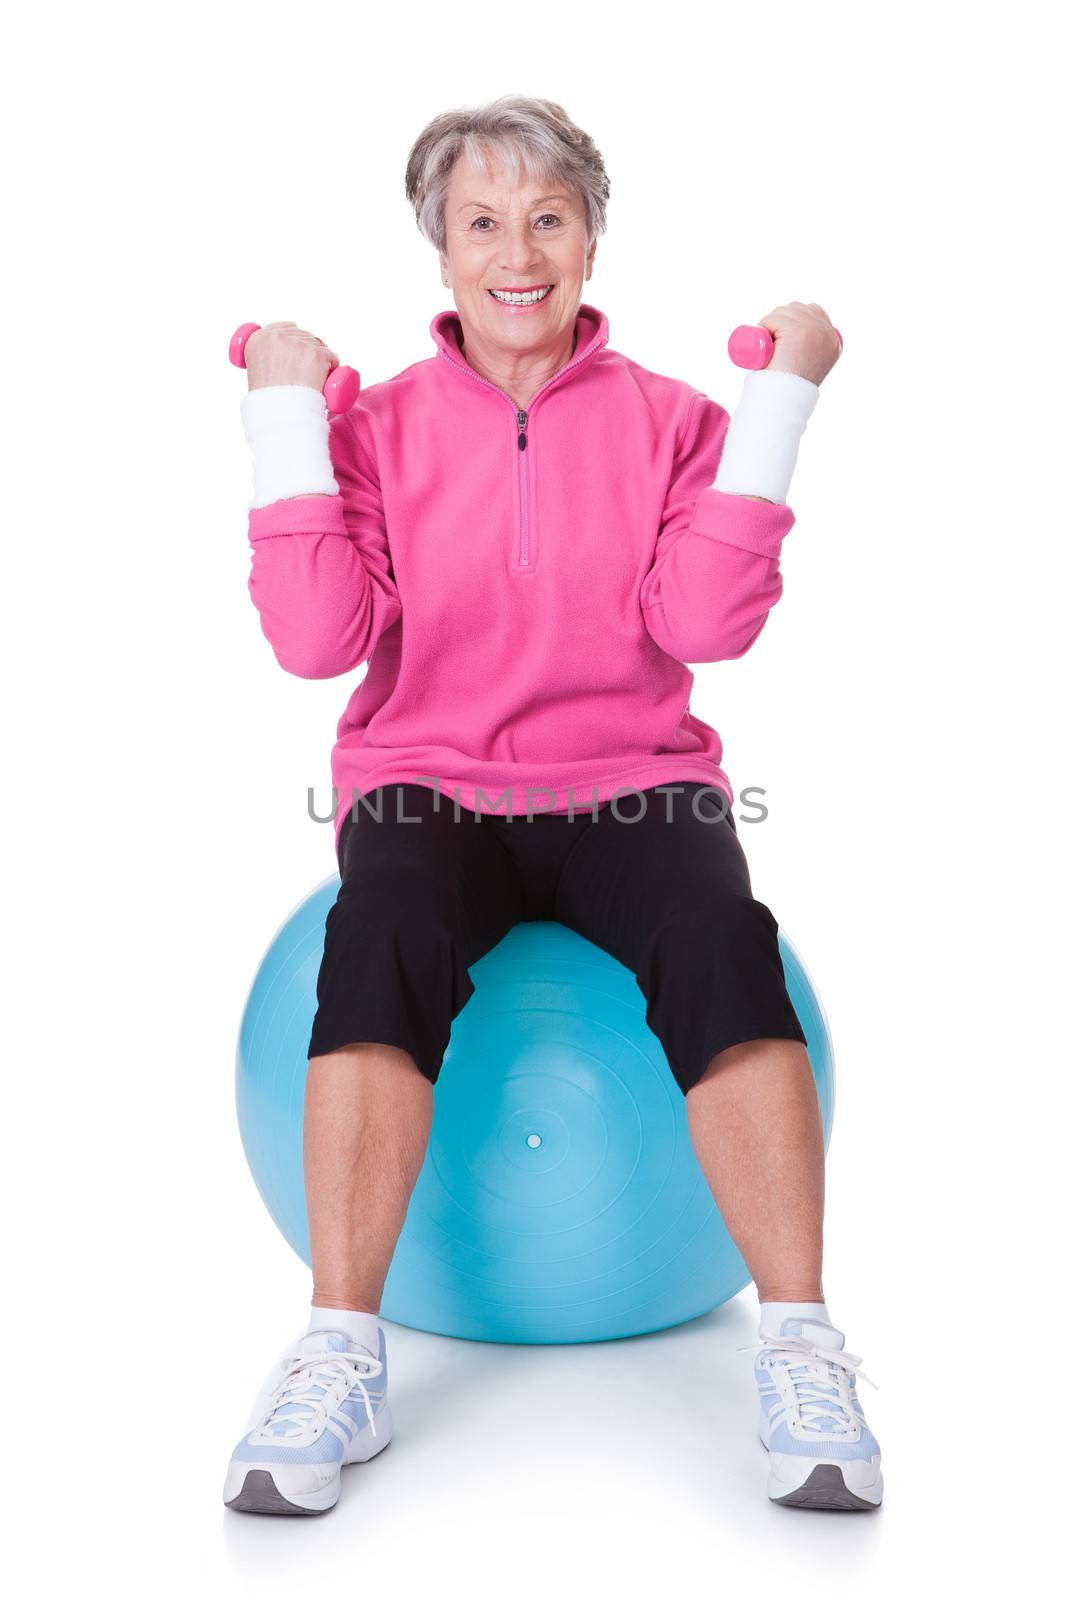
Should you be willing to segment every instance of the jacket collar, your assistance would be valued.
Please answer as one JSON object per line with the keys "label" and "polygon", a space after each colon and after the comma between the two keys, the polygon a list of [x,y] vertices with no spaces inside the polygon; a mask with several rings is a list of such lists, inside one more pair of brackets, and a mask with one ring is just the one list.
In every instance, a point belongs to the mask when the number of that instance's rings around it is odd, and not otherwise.
{"label": "jacket collar", "polygon": [[[573,354],[563,368],[542,387],[569,379],[587,359],[595,356],[608,342],[609,330],[608,318],[604,312],[584,302],[579,305],[576,317],[578,336]],[[430,333],[437,347],[438,359],[446,369],[455,373],[457,367],[476,380],[496,388],[470,366],[462,352],[460,341],[462,326],[458,312],[452,308],[438,313],[430,322]]]}

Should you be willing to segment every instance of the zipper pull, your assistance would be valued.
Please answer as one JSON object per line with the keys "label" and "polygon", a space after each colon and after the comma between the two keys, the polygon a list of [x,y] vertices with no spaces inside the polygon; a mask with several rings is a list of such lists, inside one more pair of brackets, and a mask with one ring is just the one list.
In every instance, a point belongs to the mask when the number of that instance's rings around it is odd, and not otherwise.
{"label": "zipper pull", "polygon": [[518,439],[518,446],[521,451],[526,449],[526,436],[525,429],[527,421],[527,412],[524,410],[517,410],[517,422],[519,430]]}

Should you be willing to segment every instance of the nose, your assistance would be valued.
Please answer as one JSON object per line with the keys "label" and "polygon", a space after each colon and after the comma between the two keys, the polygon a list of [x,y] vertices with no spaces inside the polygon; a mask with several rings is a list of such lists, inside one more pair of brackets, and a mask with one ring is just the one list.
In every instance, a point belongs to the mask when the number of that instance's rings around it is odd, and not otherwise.
{"label": "nose", "polygon": [[531,235],[524,223],[520,223],[510,229],[502,243],[498,258],[498,268],[504,272],[510,271],[518,276],[527,274],[542,261],[539,241]]}

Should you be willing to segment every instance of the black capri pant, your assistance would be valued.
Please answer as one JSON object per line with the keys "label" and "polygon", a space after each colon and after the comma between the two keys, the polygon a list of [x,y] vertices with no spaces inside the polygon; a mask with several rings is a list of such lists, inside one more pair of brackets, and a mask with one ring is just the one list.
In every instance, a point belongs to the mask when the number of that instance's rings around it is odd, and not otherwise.
{"label": "black capri pant", "polygon": [[522,920],[555,920],[579,933],[631,969],[646,1000],[646,1018],[684,1095],[699,1080],[712,1056],[731,1045],[763,1037],[807,1041],[787,991],[773,915],[753,897],[747,863],[725,795],[699,782],[678,782],[619,794],[592,813],[516,815],[465,810],[431,786],[396,782],[359,796],[338,834],[341,887],[328,916],[308,1058],[360,1042],[387,1043],[408,1050],[422,1074],[436,1083],[454,1020],[475,992],[467,970]]}

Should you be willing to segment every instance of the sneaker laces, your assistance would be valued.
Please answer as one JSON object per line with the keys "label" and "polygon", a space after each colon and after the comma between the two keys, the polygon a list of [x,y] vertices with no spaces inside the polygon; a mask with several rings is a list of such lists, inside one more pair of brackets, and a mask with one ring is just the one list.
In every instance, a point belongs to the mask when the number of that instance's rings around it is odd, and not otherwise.
{"label": "sneaker laces", "polygon": [[316,1351],[286,1359],[284,1373],[271,1395],[268,1408],[256,1426],[256,1431],[264,1435],[273,1424],[273,1438],[284,1438],[286,1445],[299,1447],[311,1441],[318,1431],[318,1420],[326,1415],[326,1401],[339,1379],[345,1383],[347,1391],[359,1389],[373,1436],[377,1433],[371,1399],[363,1379],[379,1377],[383,1370],[383,1363],[363,1348],[354,1350]]}
{"label": "sneaker laces", "polygon": [[784,1369],[793,1394],[792,1403],[782,1402],[778,1413],[794,1408],[798,1426],[807,1432],[820,1435],[849,1433],[855,1425],[862,1425],[864,1419],[854,1412],[850,1376],[861,1377],[877,1389],[878,1385],[860,1369],[862,1358],[843,1349],[829,1348],[796,1336],[763,1336],[756,1345],[738,1347],[738,1351],[764,1351]]}

